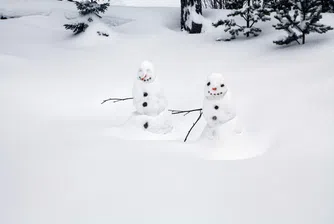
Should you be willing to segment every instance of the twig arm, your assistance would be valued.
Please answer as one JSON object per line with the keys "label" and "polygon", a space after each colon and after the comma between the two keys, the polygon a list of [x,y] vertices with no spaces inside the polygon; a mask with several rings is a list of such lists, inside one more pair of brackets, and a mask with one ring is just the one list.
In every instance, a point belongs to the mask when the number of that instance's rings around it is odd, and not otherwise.
{"label": "twig arm", "polygon": [[113,103],[116,103],[121,101],[132,100],[133,98],[134,97],[131,97],[127,98],[110,98],[105,100],[100,104],[104,104],[104,103],[109,101],[113,101]]}
{"label": "twig arm", "polygon": [[192,130],[198,122],[200,119],[203,113],[202,111],[201,111],[199,116],[188,132],[184,140],[184,142],[186,142],[188,137]]}
{"label": "twig arm", "polygon": [[200,109],[185,110],[168,110],[173,113],[171,114],[184,114],[184,116],[185,116],[190,113],[193,112],[200,111],[201,113],[202,109],[203,108],[198,108]]}

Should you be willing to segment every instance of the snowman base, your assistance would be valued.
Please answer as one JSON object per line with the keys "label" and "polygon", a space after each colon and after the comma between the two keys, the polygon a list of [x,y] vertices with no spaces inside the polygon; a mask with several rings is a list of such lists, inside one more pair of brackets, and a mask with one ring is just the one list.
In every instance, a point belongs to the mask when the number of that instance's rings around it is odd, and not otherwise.
{"label": "snowman base", "polygon": [[196,145],[201,149],[198,152],[199,157],[210,160],[235,160],[251,158],[258,156],[262,154],[267,150],[270,145],[268,139],[264,138],[259,135],[255,133],[251,133],[247,131],[241,126],[236,117],[226,123],[215,127],[211,127],[207,125],[204,129],[200,137],[196,142]]}
{"label": "snowman base", "polygon": [[212,127],[208,125],[205,128],[202,133],[201,138],[202,139],[204,139],[216,141],[224,141],[224,139],[237,135],[241,135],[245,132],[244,131],[239,122],[237,118],[235,118],[223,124]]}
{"label": "snowman base", "polygon": [[139,113],[134,113],[132,118],[130,122],[134,122],[132,123],[139,128],[140,128],[151,133],[158,134],[166,134],[172,131],[173,129],[171,118],[171,114],[167,111],[163,111],[163,112],[156,116],[152,116],[137,114]]}
{"label": "snowman base", "polygon": [[114,137],[121,139],[128,140],[158,140],[166,138],[166,136],[172,132],[174,128],[173,127],[171,117],[171,113],[166,110],[156,116],[152,116],[144,115],[140,114],[137,112],[132,113],[131,117],[123,124],[121,126],[115,127],[108,129],[107,134]]}

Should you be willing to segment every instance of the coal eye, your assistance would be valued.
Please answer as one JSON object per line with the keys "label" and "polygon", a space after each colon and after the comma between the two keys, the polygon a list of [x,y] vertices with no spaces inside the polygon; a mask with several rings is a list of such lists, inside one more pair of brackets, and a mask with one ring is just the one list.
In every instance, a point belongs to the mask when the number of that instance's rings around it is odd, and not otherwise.
{"label": "coal eye", "polygon": [[209,82],[208,81],[207,86],[210,86],[211,83]]}
{"label": "coal eye", "polygon": [[224,84],[221,84],[221,87],[224,87]]}

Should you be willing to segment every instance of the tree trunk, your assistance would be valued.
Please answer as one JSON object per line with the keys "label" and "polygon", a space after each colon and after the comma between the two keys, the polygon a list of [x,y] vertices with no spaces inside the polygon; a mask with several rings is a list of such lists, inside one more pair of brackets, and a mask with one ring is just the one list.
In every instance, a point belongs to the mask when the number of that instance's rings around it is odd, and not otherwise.
{"label": "tree trunk", "polygon": [[217,5],[218,1],[219,0],[214,0],[213,5],[214,3],[213,8],[216,9],[218,8],[218,3]]}
{"label": "tree trunk", "polygon": [[[250,13],[250,9],[249,9],[251,2],[251,0],[248,0],[248,4],[247,17],[247,28],[250,28],[250,14],[249,16]],[[247,33],[247,37],[249,37],[249,33]]]}
{"label": "tree trunk", "polygon": [[199,33],[201,32],[202,24],[199,24],[192,22],[192,26],[190,27],[188,27],[186,23],[190,16],[190,12],[187,7],[191,7],[195,6],[195,13],[202,15],[202,1],[200,0],[182,0],[180,1],[181,5],[181,18],[180,20],[181,30],[185,30],[189,32],[190,33]]}
{"label": "tree trunk", "polygon": [[184,15],[185,11],[184,13],[184,9],[186,6],[186,0],[182,0],[180,1],[181,7],[181,18],[180,20],[181,30],[184,30],[185,28],[185,24]]}
{"label": "tree trunk", "polygon": [[303,32],[302,40],[302,44],[305,44],[305,34]]}

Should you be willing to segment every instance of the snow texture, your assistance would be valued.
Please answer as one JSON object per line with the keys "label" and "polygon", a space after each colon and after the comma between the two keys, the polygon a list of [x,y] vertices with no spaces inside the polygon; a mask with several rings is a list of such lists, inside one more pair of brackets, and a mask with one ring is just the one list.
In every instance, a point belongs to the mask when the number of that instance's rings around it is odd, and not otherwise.
{"label": "snow texture", "polygon": [[[85,223],[104,224],[204,224],[332,224],[334,203],[334,138],[334,78],[331,66],[334,49],[334,32],[308,36],[307,44],[280,48],[271,42],[280,34],[272,28],[273,22],[261,23],[262,36],[246,41],[241,38],[227,43],[214,41],[223,32],[221,28],[197,35],[188,35],[180,30],[180,7],[161,7],[163,0],[156,0],[158,7],[136,7],[110,6],[104,17],[126,22],[112,27],[112,38],[101,38],[95,35],[84,38],[74,38],[63,26],[68,20],[63,14],[75,14],[77,10],[72,2],[51,0],[0,0],[0,10],[22,16],[16,19],[0,20],[0,224],[81,224]],[[141,129],[140,133],[128,129],[127,139],[136,139],[136,133],[151,141],[131,141],[113,137],[111,131],[128,120],[133,110],[132,102],[100,104],[108,96],[129,96],[139,62],[148,58],[153,61],[168,100],[168,109],[197,108],[203,104],[203,80],[214,71],[222,73],[236,103],[238,117],[252,140],[249,146],[229,138],[222,142],[198,141],[206,125],[205,119],[200,120],[185,143],[183,139],[198,114],[172,116],[174,128],[169,134],[155,134]],[[202,15],[213,21],[226,16],[228,10],[205,10]],[[324,14],[322,23],[334,26],[334,14]],[[152,3],[156,1],[132,0],[136,5]],[[211,144],[224,144],[224,147],[209,147]],[[269,147],[256,147],[269,143]],[[168,0],[167,5],[175,4]]]}

